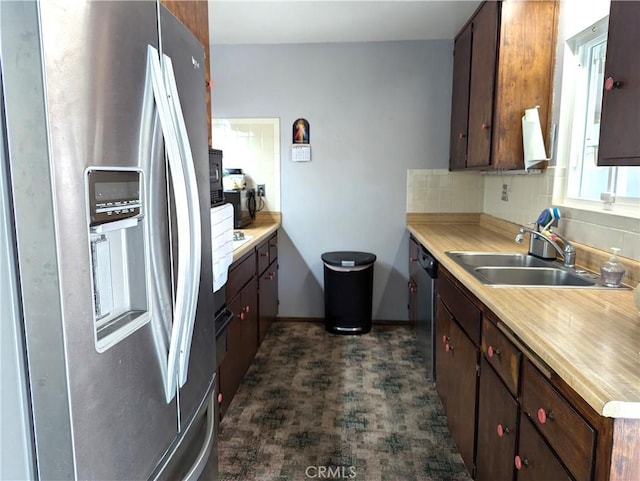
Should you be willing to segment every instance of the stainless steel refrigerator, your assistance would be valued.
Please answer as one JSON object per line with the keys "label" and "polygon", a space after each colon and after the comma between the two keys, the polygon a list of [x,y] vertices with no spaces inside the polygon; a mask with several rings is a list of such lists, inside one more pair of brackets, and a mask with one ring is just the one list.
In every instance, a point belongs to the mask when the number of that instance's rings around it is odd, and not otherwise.
{"label": "stainless steel refrigerator", "polygon": [[2,460],[0,478],[68,480],[216,479],[215,331],[212,279],[209,177],[203,48],[182,24],[156,1],[28,1],[0,1],[0,94],[1,213],[0,236],[2,323]]}

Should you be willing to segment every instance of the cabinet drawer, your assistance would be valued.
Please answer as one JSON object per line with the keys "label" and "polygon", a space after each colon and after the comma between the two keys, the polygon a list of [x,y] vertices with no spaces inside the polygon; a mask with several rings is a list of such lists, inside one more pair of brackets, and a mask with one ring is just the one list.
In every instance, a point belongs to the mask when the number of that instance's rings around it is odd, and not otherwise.
{"label": "cabinet drawer", "polygon": [[446,275],[440,275],[437,279],[437,290],[438,294],[444,303],[466,333],[476,345],[480,345],[481,319],[481,312]]}
{"label": "cabinet drawer", "polygon": [[270,263],[277,259],[278,255],[278,241],[277,232],[270,238],[269,243],[269,259]]}
{"label": "cabinet drawer", "polygon": [[258,275],[262,275],[262,273],[266,270],[270,263],[270,256],[269,239],[258,246],[256,250],[257,254],[258,271]]}
{"label": "cabinet drawer", "polygon": [[237,261],[229,267],[229,272],[226,293],[227,303],[233,300],[240,291],[255,274],[256,265],[255,262],[255,254],[252,252],[245,257]]}
{"label": "cabinet drawer", "polygon": [[498,329],[493,323],[486,318],[482,320],[482,341],[481,348],[484,355],[489,363],[495,370],[508,388],[512,395],[517,396],[518,392],[522,354]]}
{"label": "cabinet drawer", "polygon": [[523,368],[522,393],[521,403],[523,412],[529,417],[577,480],[584,481],[591,479],[595,441],[595,431],[583,418],[555,389],[535,368],[530,362],[526,361]]}

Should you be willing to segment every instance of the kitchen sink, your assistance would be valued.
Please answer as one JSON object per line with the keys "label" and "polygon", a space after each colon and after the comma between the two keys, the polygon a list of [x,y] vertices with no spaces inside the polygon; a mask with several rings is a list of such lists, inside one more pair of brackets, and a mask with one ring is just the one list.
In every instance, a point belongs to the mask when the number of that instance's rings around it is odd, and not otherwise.
{"label": "kitchen sink", "polygon": [[448,252],[449,256],[453,258],[459,263],[474,267],[487,266],[531,267],[549,267],[549,262],[528,254],[516,253],[503,253],[481,252]]}
{"label": "kitchen sink", "polygon": [[[528,254],[518,253],[486,252],[456,251],[450,251],[445,253],[458,264],[484,284],[496,287],[546,287],[569,288],[589,288],[610,289],[612,288],[604,286],[601,276],[585,270],[566,267],[555,261],[544,260]],[[626,285],[619,288],[629,289]]]}
{"label": "kitchen sink", "polygon": [[595,282],[578,274],[574,274],[567,270],[553,267],[477,267],[473,270],[483,277],[491,284],[518,286],[564,286],[581,287],[594,286]]}

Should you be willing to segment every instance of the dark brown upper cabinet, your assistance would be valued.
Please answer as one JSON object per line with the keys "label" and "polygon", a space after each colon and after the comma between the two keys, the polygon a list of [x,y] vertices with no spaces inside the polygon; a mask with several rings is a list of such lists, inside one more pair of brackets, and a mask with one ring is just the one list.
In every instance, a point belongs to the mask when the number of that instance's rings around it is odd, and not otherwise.
{"label": "dark brown upper cabinet", "polygon": [[640,57],[637,52],[640,41],[640,2],[630,1],[611,1],[608,36],[604,79],[605,77],[599,139],[598,166],[640,166],[640,138],[638,134],[640,127]]}
{"label": "dark brown upper cabinet", "polygon": [[454,49],[454,72],[452,90],[451,135],[450,144],[450,170],[462,169],[466,167],[469,102],[469,86],[471,67],[471,51],[472,27],[470,23],[455,40]]}
{"label": "dark brown upper cabinet", "polygon": [[523,169],[522,117],[525,109],[538,106],[544,136],[548,143],[550,128],[550,115],[557,26],[558,6],[557,1],[505,1],[484,1],[455,39],[450,152],[450,169]]}

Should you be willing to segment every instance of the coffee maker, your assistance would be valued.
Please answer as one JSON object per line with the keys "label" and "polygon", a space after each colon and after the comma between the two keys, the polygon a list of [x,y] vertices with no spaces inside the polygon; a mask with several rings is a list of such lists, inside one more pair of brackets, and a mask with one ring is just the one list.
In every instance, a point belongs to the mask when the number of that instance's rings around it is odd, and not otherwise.
{"label": "coffee maker", "polygon": [[251,224],[255,218],[257,205],[256,200],[256,194],[255,189],[244,189],[240,190],[225,190],[224,193],[225,201],[233,205],[234,213],[234,228],[239,229]]}

